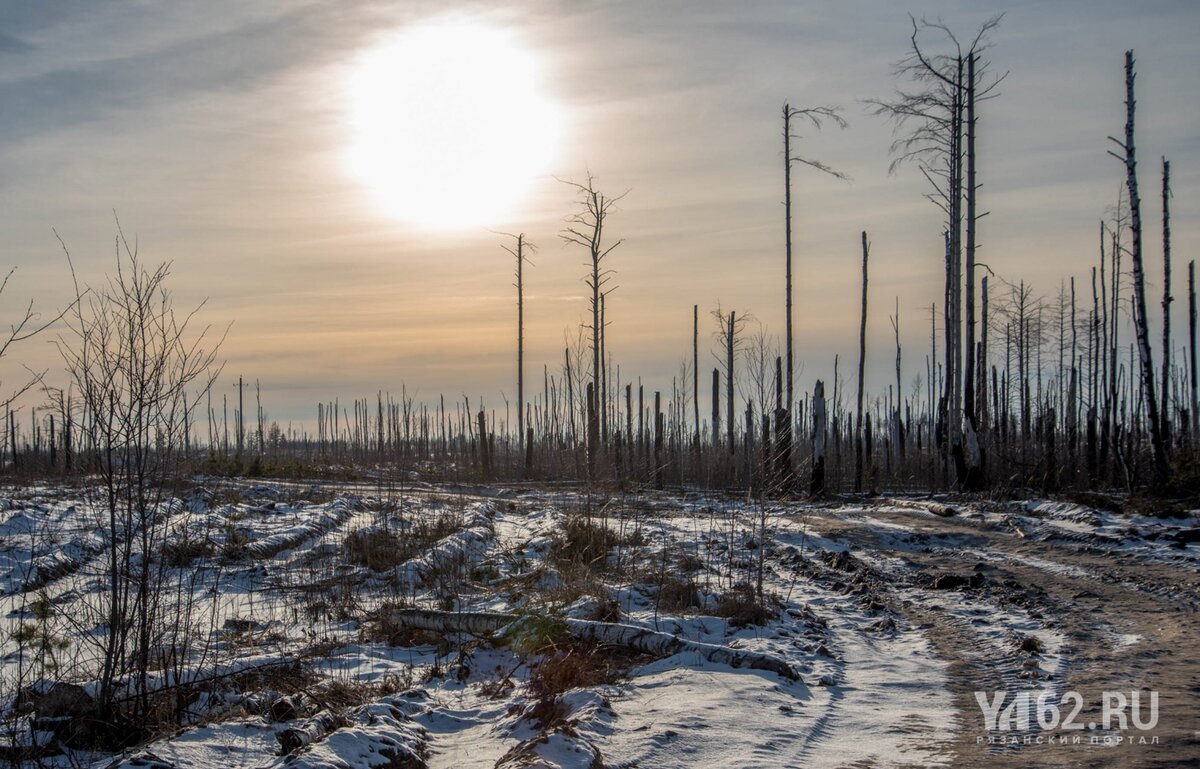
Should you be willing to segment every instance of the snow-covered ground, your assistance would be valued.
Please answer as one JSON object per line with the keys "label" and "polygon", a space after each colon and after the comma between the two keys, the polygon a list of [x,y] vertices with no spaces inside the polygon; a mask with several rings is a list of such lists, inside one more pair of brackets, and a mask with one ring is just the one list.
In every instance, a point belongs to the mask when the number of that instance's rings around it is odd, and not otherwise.
{"label": "snow-covered ground", "polygon": [[[1200,558],[1195,517],[1164,519],[1051,500],[976,503],[906,499],[845,501],[835,504],[733,500],[694,494],[593,494],[506,489],[455,490],[302,484],[212,484],[162,504],[167,568],[159,588],[191,641],[186,658],[151,674],[152,687],[183,686],[190,699],[178,718],[149,728],[147,741],[120,754],[56,743],[45,730],[29,733],[40,713],[20,691],[45,692],[58,680],[95,695],[103,638],[108,530],[92,496],[77,488],[11,488],[0,501],[1,679],[12,745],[49,745],[37,759],[45,766],[246,768],[495,767],[856,767],[1052,763],[1060,757],[988,745],[974,691],[1063,692],[1102,681],[1095,662],[1100,651],[1132,680],[1131,664],[1143,665],[1138,685],[1159,685],[1153,650],[1167,639],[1153,612],[1178,611],[1175,643],[1193,644]],[[598,620],[693,641],[666,655],[581,642],[562,633],[567,618]],[[406,609],[428,609],[455,618],[491,611],[517,619],[497,633],[432,632],[408,626]],[[766,669],[721,661],[751,658],[771,661]],[[1089,761],[1123,761],[1102,747]],[[1114,607],[1116,615],[1091,614],[1090,605]]]}

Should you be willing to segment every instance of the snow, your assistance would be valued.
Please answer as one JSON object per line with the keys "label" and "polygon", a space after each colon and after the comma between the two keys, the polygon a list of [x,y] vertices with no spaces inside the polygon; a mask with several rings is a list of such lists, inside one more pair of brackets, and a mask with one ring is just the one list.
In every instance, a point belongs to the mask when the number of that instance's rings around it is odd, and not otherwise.
{"label": "snow", "polygon": [[[974,657],[1011,690],[1060,690],[1071,666],[1072,643],[1060,625],[986,587],[976,591],[934,589],[910,559],[919,554],[945,554],[965,568],[1019,564],[1067,579],[1088,577],[1085,569],[1054,559],[1053,548],[1107,548],[1123,557],[1200,569],[1196,545],[1176,546],[1171,536],[1193,522],[1149,520],[1052,500],[953,507],[940,502],[896,500],[821,508],[790,501],[766,505],[697,495],[615,495],[591,509],[622,541],[575,594],[577,576],[551,556],[567,519],[593,502],[568,492],[490,490],[476,495],[424,487],[387,495],[367,484],[213,485],[164,504],[169,543],[205,543],[193,560],[169,568],[167,594],[192,582],[193,656],[182,664],[184,680],[216,679],[174,734],[163,734],[127,757],[77,754],[72,760],[97,767],[146,765],[151,754],[162,764],[201,769],[370,769],[405,755],[423,755],[430,769],[468,769],[513,766],[588,767],[599,757],[607,767],[946,766],[964,725],[948,664],[933,633],[949,630],[965,639],[964,657]],[[0,681],[31,683],[32,654],[11,640],[38,594],[55,606],[55,632],[98,631],[104,576],[97,558],[107,539],[100,514],[80,488],[16,488],[0,501],[0,629],[4,634]],[[459,612],[556,613],[578,632],[601,607],[603,596],[616,602],[622,614],[610,641],[670,634],[684,643],[660,645],[658,659],[642,657],[618,680],[566,691],[558,701],[560,720],[539,725],[529,677],[542,658],[455,634],[394,646],[367,634],[375,610],[398,605]],[[279,694],[269,687],[242,691],[233,673],[284,666],[300,659],[312,673],[315,690],[330,684],[363,692],[361,702],[338,707],[341,726],[292,756],[280,756],[277,735],[298,721],[272,722],[263,707]],[[347,560],[347,534],[379,527],[402,532],[415,520],[432,520],[451,509],[463,525],[400,566],[377,572]],[[94,691],[97,648],[76,633],[52,673]],[[722,600],[760,580],[771,616],[756,625],[718,615]],[[1009,520],[1042,549],[988,550],[961,529],[940,530],[942,521],[965,522],[1014,537]],[[655,582],[668,569],[695,584],[696,606],[665,606]],[[746,654],[782,661],[799,679],[730,664]],[[1140,644],[1144,636],[1113,627],[1107,634],[1113,649]],[[152,673],[152,686],[176,684],[172,673]],[[1018,648],[1026,638],[1037,639],[1036,655]]]}

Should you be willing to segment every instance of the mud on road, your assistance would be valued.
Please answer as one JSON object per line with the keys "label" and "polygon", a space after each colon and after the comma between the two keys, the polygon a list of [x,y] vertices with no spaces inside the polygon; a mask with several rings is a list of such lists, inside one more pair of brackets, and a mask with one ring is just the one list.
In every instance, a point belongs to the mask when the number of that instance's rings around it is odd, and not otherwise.
{"label": "mud on road", "polygon": [[[948,679],[957,712],[952,764],[965,767],[1118,767],[1200,766],[1200,556],[1194,543],[1195,519],[1163,521],[1060,503],[990,504],[939,509],[939,516],[909,504],[884,503],[871,506],[831,509],[803,516],[804,524],[818,535],[850,548],[843,567],[868,585],[871,598],[928,635],[938,656],[948,664]],[[1046,691],[1065,716],[1076,704],[1061,699],[1065,692],[1079,692],[1083,705],[1072,721],[1083,729],[1040,731],[1034,716],[1031,732],[988,732],[976,692],[1008,691],[1007,704],[1018,691]],[[1140,693],[1142,719],[1152,691],[1158,694],[1157,725],[1150,730],[1103,730],[1102,692]]]}

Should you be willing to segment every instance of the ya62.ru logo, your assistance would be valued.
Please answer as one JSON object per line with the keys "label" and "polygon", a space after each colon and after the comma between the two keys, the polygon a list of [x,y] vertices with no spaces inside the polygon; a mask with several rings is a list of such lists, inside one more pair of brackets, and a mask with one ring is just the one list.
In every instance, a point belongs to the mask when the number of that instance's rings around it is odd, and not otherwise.
{"label": "ya62.ru logo", "polygon": [[1084,697],[1076,691],[1068,691],[1058,694],[1052,691],[1027,691],[1015,692],[1010,699],[1008,691],[986,692],[976,691],[975,696],[983,714],[985,727],[989,731],[1012,732],[1028,732],[1036,728],[1042,731],[1100,729],[1107,731],[1124,731],[1131,728],[1141,731],[1152,730],[1158,723],[1158,692],[1133,691],[1128,694],[1118,691],[1102,691],[1100,720],[1085,722],[1077,720],[1084,707]]}

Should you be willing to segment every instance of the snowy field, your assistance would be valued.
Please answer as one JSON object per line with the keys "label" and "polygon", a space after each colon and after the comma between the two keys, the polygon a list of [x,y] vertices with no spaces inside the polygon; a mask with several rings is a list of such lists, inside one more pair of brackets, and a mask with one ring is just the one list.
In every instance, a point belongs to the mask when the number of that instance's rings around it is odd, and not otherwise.
{"label": "snowy field", "polygon": [[[991,501],[880,498],[815,504],[672,495],[593,494],[539,489],[201,481],[164,505],[164,569],[159,594],[190,644],[150,672],[151,688],[185,701],[178,716],[145,727],[145,741],[122,752],[86,749],[69,726],[93,694],[101,660],[107,532],[94,498],[80,488],[10,488],[0,500],[0,582],[5,626],[1,670],[6,711],[5,758],[20,765],[223,769],[312,768],[687,767],[1140,766],[1200,760],[1195,713],[1200,701],[1200,531],[1195,509],[1163,513],[1119,499]],[[1151,731],[1089,729],[1079,745],[1039,745],[1053,730],[1021,732],[1030,744],[1003,744],[986,726],[975,692],[1043,692],[1057,703],[1068,690],[1082,693],[1081,723],[1095,720],[1105,690],[1157,691],[1159,720]],[[1158,744],[1126,744],[1151,734]]]}

